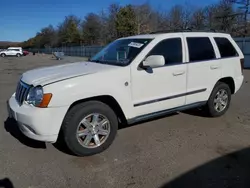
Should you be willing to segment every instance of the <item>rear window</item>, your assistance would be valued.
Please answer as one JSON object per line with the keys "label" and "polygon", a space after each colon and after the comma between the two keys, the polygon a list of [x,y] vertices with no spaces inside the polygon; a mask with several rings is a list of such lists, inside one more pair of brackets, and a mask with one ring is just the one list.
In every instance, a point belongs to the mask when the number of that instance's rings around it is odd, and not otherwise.
{"label": "rear window", "polygon": [[236,50],[229,40],[226,38],[218,37],[216,37],[214,38],[216,43],[218,47],[222,58],[231,57],[238,56],[238,54]]}
{"label": "rear window", "polygon": [[195,61],[204,61],[208,60],[215,59],[215,53],[211,42],[209,38],[207,37],[187,37],[187,41],[189,53],[189,60],[190,62]]}

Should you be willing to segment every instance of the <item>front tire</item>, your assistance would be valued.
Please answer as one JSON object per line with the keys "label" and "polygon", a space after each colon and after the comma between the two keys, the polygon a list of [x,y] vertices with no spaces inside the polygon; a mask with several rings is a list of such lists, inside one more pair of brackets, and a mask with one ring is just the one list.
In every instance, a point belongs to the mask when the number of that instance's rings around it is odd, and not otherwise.
{"label": "front tire", "polygon": [[218,117],[224,115],[228,109],[230,105],[231,99],[231,91],[229,86],[228,85],[228,84],[222,82],[218,82],[215,86],[211,94],[206,106],[207,110],[209,116],[214,117]]}
{"label": "front tire", "polygon": [[5,57],[6,56],[3,52],[1,55],[1,57]]}
{"label": "front tire", "polygon": [[18,53],[18,54],[15,55],[18,57],[20,57],[22,55]]}
{"label": "front tire", "polygon": [[67,114],[62,125],[62,135],[65,142],[70,151],[79,156],[87,156],[96,154],[101,152],[107,149],[111,145],[115,138],[117,132],[118,126],[118,119],[116,115],[112,109],[107,105],[101,102],[97,101],[89,101],[77,105],[72,108]]}

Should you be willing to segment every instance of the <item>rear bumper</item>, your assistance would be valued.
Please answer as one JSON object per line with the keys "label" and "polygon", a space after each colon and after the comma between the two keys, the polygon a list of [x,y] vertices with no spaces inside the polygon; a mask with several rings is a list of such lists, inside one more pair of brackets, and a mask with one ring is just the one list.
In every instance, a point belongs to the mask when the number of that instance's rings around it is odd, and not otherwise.
{"label": "rear bumper", "polygon": [[235,81],[235,93],[240,89],[242,85],[244,80],[244,76],[242,75],[238,77],[236,77],[234,81]]}
{"label": "rear bumper", "polygon": [[23,134],[32,139],[42,141],[54,143],[57,140],[60,128],[64,117],[67,111],[67,107],[49,108],[38,108],[25,104],[19,106],[15,99],[14,94],[9,100],[7,104],[7,108],[9,113],[9,117],[15,119],[17,122],[19,128]]}

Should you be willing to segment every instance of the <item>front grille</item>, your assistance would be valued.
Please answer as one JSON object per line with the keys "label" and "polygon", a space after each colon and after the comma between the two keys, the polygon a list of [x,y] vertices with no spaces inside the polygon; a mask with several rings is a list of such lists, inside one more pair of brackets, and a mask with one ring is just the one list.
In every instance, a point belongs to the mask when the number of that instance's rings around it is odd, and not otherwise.
{"label": "front grille", "polygon": [[28,94],[30,87],[29,85],[24,83],[25,82],[20,81],[17,86],[15,97],[17,102],[20,104],[18,105],[22,105]]}

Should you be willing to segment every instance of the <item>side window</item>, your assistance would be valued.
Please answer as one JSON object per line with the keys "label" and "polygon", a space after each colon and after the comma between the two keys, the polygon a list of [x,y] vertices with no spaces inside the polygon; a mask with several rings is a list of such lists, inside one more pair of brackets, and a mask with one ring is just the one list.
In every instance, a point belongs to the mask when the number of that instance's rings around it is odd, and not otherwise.
{"label": "side window", "polygon": [[218,47],[222,58],[231,57],[238,56],[238,54],[236,50],[229,40],[226,38],[215,37],[215,39],[214,37],[216,43]]}
{"label": "side window", "polygon": [[163,55],[165,59],[165,65],[169,65],[178,63],[182,63],[182,43],[181,38],[170,38],[172,39],[167,39],[160,42],[155,46],[147,56],[154,55]]}
{"label": "side window", "polygon": [[214,59],[216,58],[214,50],[211,42],[209,38],[207,37],[187,37],[187,41],[189,54],[189,61],[202,61]]}

